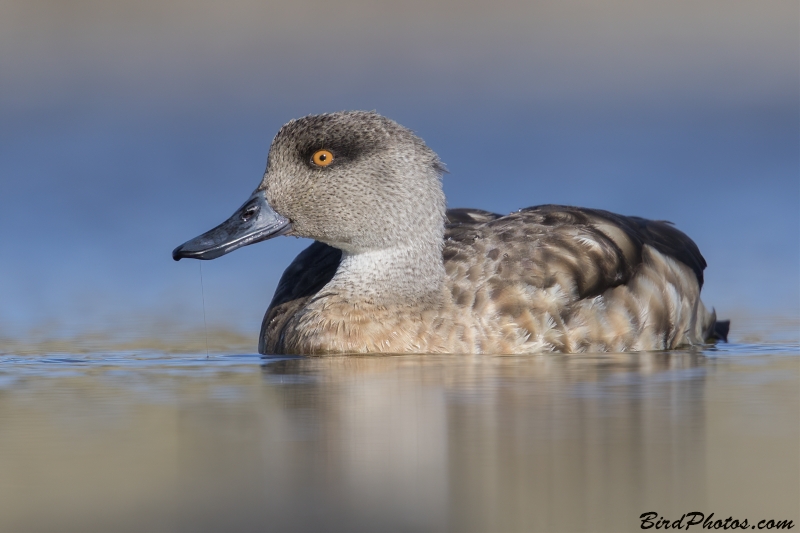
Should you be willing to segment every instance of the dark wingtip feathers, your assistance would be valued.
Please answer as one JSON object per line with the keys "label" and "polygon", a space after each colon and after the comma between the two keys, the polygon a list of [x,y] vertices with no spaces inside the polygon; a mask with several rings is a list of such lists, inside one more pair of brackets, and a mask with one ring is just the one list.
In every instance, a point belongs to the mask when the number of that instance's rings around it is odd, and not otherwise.
{"label": "dark wingtip feathers", "polygon": [[720,321],[715,321],[714,325],[707,340],[711,342],[719,341],[728,342],[728,337],[730,326],[730,320],[724,320]]}

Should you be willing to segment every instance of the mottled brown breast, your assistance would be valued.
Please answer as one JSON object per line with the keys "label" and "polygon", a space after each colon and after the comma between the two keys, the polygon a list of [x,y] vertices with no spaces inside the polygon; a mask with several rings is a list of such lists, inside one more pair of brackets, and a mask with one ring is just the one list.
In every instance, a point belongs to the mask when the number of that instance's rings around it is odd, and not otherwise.
{"label": "mottled brown breast", "polygon": [[286,322],[299,311],[332,279],[341,260],[341,251],[316,240],[298,255],[283,273],[272,300],[263,320],[259,343],[259,353],[283,353],[282,347]]}

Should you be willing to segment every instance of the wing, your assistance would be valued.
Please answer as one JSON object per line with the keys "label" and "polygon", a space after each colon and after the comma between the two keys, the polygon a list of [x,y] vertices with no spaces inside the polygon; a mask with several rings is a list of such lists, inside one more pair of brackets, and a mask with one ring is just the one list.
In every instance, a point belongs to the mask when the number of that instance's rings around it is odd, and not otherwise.
{"label": "wing", "polygon": [[259,345],[259,353],[275,353],[282,340],[283,329],[289,319],[307,303],[308,299],[324,287],[333,278],[341,259],[341,251],[323,243],[316,241],[298,255],[286,269],[283,274],[262,323]]}
{"label": "wing", "polygon": [[[619,215],[601,210],[552,205],[544,205],[524,209],[506,216],[500,216],[476,210],[455,210],[457,215],[451,217],[449,210],[444,257],[448,270],[465,269],[464,275],[480,276],[488,280],[516,281],[535,287],[546,288],[558,285],[578,299],[592,297],[629,281],[642,265],[643,247],[647,245],[689,267],[694,273],[700,286],[703,282],[703,273],[706,263],[694,242],[668,222]],[[484,270],[470,274],[466,269]]]}

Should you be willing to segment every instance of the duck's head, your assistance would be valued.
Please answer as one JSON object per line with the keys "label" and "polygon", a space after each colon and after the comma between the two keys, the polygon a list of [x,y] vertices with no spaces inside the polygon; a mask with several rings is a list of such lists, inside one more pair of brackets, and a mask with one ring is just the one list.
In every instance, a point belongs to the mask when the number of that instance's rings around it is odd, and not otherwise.
{"label": "duck's head", "polygon": [[399,247],[440,245],[443,233],[445,201],[441,186],[443,167],[435,153],[417,136],[397,123],[374,112],[353,111],[309,116],[291,121],[282,127],[272,142],[263,179],[251,196],[229,219],[213,229],[183,244],[173,251],[173,258],[213,259],[239,248],[280,235],[291,235],[315,239],[352,254]]}

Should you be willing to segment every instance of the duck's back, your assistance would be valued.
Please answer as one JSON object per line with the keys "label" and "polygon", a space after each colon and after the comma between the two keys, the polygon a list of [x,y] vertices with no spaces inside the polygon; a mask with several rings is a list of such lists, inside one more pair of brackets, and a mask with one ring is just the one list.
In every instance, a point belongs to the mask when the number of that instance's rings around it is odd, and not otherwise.
{"label": "duck's back", "polygon": [[[473,209],[449,209],[443,251],[447,286],[441,307],[437,310],[436,333],[426,332],[419,345],[432,352],[507,353],[610,351],[663,349],[701,342],[714,321],[699,300],[705,262],[695,243],[669,223],[622,216],[599,210],[547,205],[524,209],[506,216]],[[291,318],[304,309],[333,277],[341,259],[341,251],[316,241],[299,255],[284,273],[263,323],[259,350],[263,353],[284,353],[287,337],[294,334]]]}
{"label": "duck's back", "polygon": [[464,311],[471,310],[484,329],[504,332],[493,344],[499,344],[501,351],[528,352],[552,351],[567,352],[665,349],[702,342],[715,319],[703,308],[699,298],[706,263],[694,242],[667,222],[617,215],[606,211],[563,206],[545,205],[524,209],[506,216],[471,210],[456,210],[447,226],[444,257],[455,304]]}

